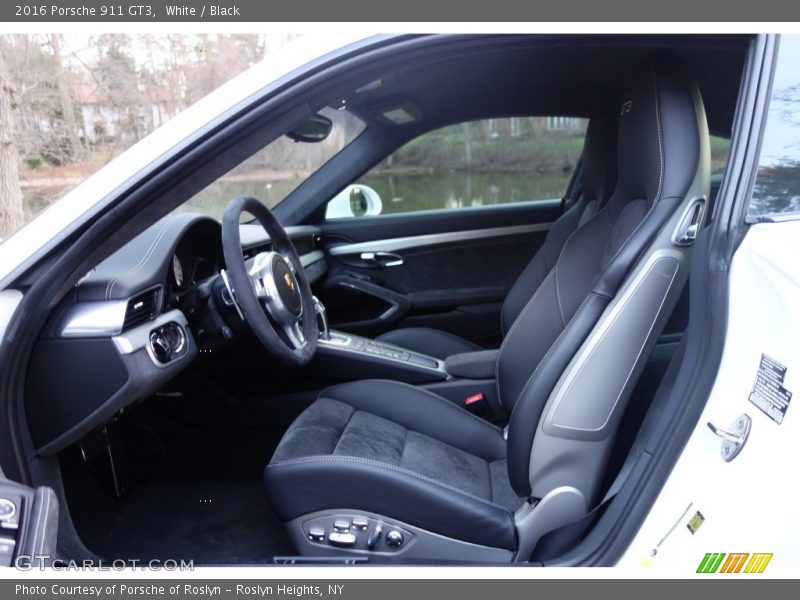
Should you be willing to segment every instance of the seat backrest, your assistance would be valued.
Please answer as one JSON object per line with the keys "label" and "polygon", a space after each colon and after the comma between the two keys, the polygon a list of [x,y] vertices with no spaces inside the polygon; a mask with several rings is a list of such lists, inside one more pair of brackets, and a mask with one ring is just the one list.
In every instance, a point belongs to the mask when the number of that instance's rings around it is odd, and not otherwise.
{"label": "seat backrest", "polygon": [[[667,55],[651,57],[634,71],[622,98],[618,130],[617,181],[614,193],[604,207],[569,236],[554,263],[508,332],[499,352],[497,368],[498,397],[511,414],[507,433],[509,478],[519,496],[541,497],[555,486],[570,485],[579,488],[589,502],[596,491],[617,421],[648,350],[685,281],[688,244],[674,242],[675,228],[685,221],[691,204],[708,195],[709,169],[708,135],[703,106],[696,86],[688,81],[683,66]],[[701,206],[697,219],[704,218],[702,201]],[[580,356],[585,364],[575,363]]]}
{"label": "seat backrest", "polygon": [[543,244],[519,276],[507,294],[501,310],[501,331],[505,336],[528,301],[553,267],[566,240],[578,227],[590,219],[605,203],[613,192],[616,176],[616,150],[617,120],[615,115],[612,117],[598,116],[591,119],[587,128],[581,165],[581,190],[579,198],[552,225]]}

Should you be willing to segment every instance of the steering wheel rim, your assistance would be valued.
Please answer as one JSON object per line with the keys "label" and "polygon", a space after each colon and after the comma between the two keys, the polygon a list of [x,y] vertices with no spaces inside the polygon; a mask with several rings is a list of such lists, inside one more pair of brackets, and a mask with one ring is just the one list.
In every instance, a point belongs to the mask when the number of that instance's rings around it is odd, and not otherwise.
{"label": "steering wheel rim", "polygon": [[[252,196],[239,196],[229,202],[222,219],[222,240],[223,252],[234,299],[244,319],[267,350],[286,364],[298,366],[309,364],[316,350],[319,331],[311,288],[294,245],[279,222],[264,204]],[[246,262],[241,251],[240,216],[245,211],[253,215],[269,236],[274,250],[260,253]]]}

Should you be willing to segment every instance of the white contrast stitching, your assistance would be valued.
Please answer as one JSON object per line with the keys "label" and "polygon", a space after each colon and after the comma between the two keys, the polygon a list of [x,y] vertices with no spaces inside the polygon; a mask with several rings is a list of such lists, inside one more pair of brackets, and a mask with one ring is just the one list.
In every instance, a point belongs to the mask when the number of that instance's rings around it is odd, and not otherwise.
{"label": "white contrast stitching", "polygon": [[564,316],[562,305],[561,305],[559,289],[558,270],[560,260],[557,260],[556,264],[554,265],[555,277],[554,275],[555,285],[555,289],[557,304],[558,309],[562,325],[562,327],[566,327]]}
{"label": "white contrast stitching", "polygon": [[152,253],[156,246],[168,229],[172,222],[168,221],[158,233],[148,249],[139,262],[133,267],[110,280],[107,286],[106,293],[106,300],[110,299],[110,295],[113,290],[113,288],[120,279],[125,276],[138,270],[145,263]]}

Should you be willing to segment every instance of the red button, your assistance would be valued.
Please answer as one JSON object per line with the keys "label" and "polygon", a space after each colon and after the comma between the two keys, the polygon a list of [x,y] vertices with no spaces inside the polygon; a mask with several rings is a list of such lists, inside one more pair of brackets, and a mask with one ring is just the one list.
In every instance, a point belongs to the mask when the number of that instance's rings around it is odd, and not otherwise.
{"label": "red button", "polygon": [[470,396],[468,396],[465,400],[464,404],[466,405],[470,405],[484,400],[485,399],[483,393],[479,392]]}

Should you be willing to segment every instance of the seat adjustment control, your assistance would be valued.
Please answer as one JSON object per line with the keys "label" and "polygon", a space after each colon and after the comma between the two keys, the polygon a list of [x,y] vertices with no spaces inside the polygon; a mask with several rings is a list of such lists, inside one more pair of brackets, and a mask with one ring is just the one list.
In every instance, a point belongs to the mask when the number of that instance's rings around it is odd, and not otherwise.
{"label": "seat adjustment control", "polygon": [[367,541],[367,550],[374,550],[376,547],[381,537],[382,527],[380,523],[376,523],[375,527],[373,529],[369,535]]}
{"label": "seat adjustment control", "polygon": [[355,545],[357,539],[355,534],[351,533],[344,533],[333,531],[328,536],[328,540],[331,545],[342,547],[351,547]]}
{"label": "seat adjustment control", "polygon": [[334,529],[338,532],[343,532],[341,533],[349,532],[351,525],[350,521],[342,519],[337,519],[334,523]]}
{"label": "seat adjustment control", "polygon": [[0,498],[0,520],[4,521],[11,519],[15,515],[16,511],[16,506],[11,500],[4,498]]}
{"label": "seat adjustment control", "polygon": [[404,528],[402,524],[382,520],[363,514],[329,513],[316,516],[301,525],[303,538],[310,544],[309,548],[321,543],[350,551],[373,552],[384,554],[400,553],[414,543],[414,534]]}
{"label": "seat adjustment control", "polygon": [[386,542],[389,547],[394,548],[399,548],[403,544],[405,540],[403,535],[400,531],[396,530],[390,530],[386,535]]}
{"label": "seat adjustment control", "polygon": [[[20,498],[15,499],[3,497],[0,500],[0,532],[7,532],[17,530],[19,529],[20,512],[17,507],[20,506]],[[0,542],[5,539],[0,534]]]}

